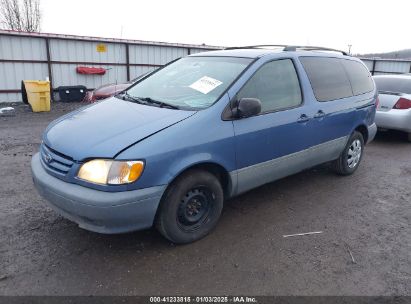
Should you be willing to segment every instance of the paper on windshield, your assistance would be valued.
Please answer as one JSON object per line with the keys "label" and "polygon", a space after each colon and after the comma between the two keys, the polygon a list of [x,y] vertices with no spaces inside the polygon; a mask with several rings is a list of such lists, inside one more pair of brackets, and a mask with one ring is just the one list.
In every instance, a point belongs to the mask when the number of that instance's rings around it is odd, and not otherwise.
{"label": "paper on windshield", "polygon": [[222,84],[222,82],[218,80],[207,76],[204,76],[189,86],[191,88],[200,92],[204,94],[207,94],[213,90],[217,87]]}

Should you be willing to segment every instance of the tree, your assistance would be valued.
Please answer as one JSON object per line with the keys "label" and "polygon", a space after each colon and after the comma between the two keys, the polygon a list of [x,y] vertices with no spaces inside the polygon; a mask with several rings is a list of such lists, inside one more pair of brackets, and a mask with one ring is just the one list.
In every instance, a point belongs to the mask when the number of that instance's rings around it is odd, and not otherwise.
{"label": "tree", "polygon": [[41,19],[40,6],[40,0],[0,0],[0,24],[3,28],[12,30],[32,32],[39,32],[40,30]]}

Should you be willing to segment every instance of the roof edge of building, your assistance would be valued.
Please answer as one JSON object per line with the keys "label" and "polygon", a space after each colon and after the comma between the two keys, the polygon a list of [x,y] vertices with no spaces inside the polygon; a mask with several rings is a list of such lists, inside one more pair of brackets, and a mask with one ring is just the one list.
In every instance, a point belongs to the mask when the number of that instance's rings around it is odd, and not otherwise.
{"label": "roof edge of building", "polygon": [[110,38],[89,36],[69,35],[65,34],[43,33],[29,32],[9,30],[0,29],[0,35],[4,35],[20,37],[44,38],[61,39],[65,40],[86,41],[98,42],[113,43],[121,43],[139,45],[163,46],[168,47],[194,48],[197,49],[213,49],[217,50],[222,49],[225,47],[208,45],[202,44],[202,45],[179,43],[175,43],[155,41],[136,40],[130,39]]}

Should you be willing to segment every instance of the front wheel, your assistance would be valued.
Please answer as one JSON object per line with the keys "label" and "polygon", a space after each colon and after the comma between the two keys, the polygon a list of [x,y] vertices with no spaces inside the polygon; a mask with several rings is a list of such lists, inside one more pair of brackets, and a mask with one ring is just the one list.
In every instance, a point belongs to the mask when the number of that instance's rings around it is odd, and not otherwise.
{"label": "front wheel", "polygon": [[161,234],[172,242],[180,244],[193,242],[202,238],[208,234],[215,227],[222,212],[224,196],[220,182],[216,176],[206,171],[200,170],[191,170],[178,177],[168,188],[162,200],[156,222],[156,227]]}
{"label": "front wheel", "polygon": [[344,150],[338,159],[333,162],[334,169],[338,174],[343,175],[349,175],[355,172],[359,166],[360,162],[361,162],[364,150],[364,140],[362,134],[356,131],[350,136],[350,137]]}

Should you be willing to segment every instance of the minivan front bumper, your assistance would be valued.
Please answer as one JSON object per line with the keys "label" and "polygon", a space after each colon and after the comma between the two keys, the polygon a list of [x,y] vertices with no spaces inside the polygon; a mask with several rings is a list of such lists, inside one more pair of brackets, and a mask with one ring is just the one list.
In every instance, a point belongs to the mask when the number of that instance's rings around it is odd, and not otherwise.
{"label": "minivan front bumper", "polygon": [[49,203],[52,208],[64,217],[76,223],[82,228],[95,232],[107,234],[123,233],[148,228],[152,226],[161,197],[165,190],[166,185],[130,191],[116,192],[106,192],[88,188],[78,185],[65,182],[48,174],[43,167],[38,153],[33,156],[31,164],[32,173],[34,184],[38,191]]}

